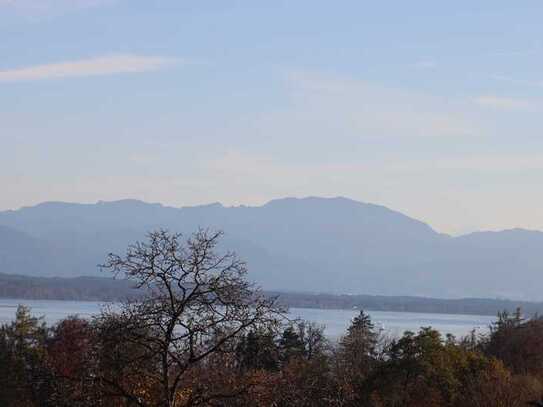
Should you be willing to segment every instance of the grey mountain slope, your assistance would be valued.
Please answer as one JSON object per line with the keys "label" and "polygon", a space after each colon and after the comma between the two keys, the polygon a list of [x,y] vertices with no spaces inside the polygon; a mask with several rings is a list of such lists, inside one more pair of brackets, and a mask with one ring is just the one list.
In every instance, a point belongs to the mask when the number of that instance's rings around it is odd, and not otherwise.
{"label": "grey mountain slope", "polygon": [[[364,293],[396,295],[400,294],[444,296],[505,296],[518,298],[541,299],[537,285],[541,286],[543,262],[540,253],[543,243],[543,233],[523,230],[477,233],[455,238],[436,232],[426,224],[384,207],[341,198],[286,198],[272,201],[260,207],[225,207],[219,204],[180,208],[175,208],[129,200],[88,204],[47,203],[14,211],[0,212],[0,224],[54,247],[58,261],[49,268],[25,263],[27,275],[97,275],[97,266],[109,251],[122,252],[128,243],[143,239],[146,232],[160,227],[189,234],[200,226],[221,229],[226,232],[224,246],[235,249],[250,264],[250,277],[269,289]],[[2,253],[4,263],[17,263],[9,250]]]}
{"label": "grey mountain slope", "polygon": [[57,250],[49,243],[30,236],[20,231],[4,226],[0,225],[0,270],[6,273],[16,274],[17,273],[21,274],[25,273],[33,275],[37,275],[44,274],[59,267],[59,265],[56,261],[56,256]]}

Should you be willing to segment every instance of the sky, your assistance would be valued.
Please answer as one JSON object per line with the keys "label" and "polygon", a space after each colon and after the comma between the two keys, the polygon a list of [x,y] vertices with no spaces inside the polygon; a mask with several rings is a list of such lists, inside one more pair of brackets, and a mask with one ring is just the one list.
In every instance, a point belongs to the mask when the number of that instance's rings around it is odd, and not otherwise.
{"label": "sky", "polygon": [[0,0],[0,211],[49,201],[91,202],[133,198],[177,207],[217,202],[227,205],[260,205],[272,199],[289,196],[340,196],[380,204],[429,223],[436,231],[454,234],[519,227],[543,231],[543,1],[399,1],[237,0]]}

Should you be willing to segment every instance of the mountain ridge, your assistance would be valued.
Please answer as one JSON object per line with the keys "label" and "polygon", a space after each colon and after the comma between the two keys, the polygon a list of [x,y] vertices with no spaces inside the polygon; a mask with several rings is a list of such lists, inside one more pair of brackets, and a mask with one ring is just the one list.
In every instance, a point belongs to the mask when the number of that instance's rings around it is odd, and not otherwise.
{"label": "mountain ridge", "polygon": [[100,200],[93,202],[53,201],[45,201],[32,205],[27,205],[14,209],[8,209],[0,211],[0,214],[19,212],[23,210],[56,205],[61,206],[83,206],[112,205],[128,203],[142,204],[145,206],[152,206],[169,209],[175,209],[179,210],[196,208],[217,207],[228,209],[248,208],[253,209],[262,208],[281,201],[300,201],[316,199],[317,200],[343,200],[358,204],[381,208],[401,215],[426,225],[439,234],[453,238],[466,236],[483,233],[497,233],[517,231],[543,233],[543,230],[518,227],[512,227],[503,229],[491,230],[478,230],[455,235],[439,231],[435,229],[428,223],[406,214],[397,210],[392,209],[384,205],[361,201],[343,196],[326,197],[322,197],[310,195],[305,197],[291,197],[275,198],[259,205],[240,204],[236,205],[226,205],[218,201],[205,204],[186,205],[178,206],[166,205],[159,202],[149,202],[135,198],[129,198],[114,200]]}
{"label": "mountain ridge", "polygon": [[503,231],[481,231],[455,237],[436,231],[428,224],[386,207],[342,197],[277,198],[259,206],[225,206],[217,202],[206,205],[175,207],[135,200],[101,201],[94,204],[69,203],[54,201],[14,210],[0,212],[0,224],[54,248],[54,258],[40,263],[54,265],[55,269],[17,264],[9,253],[3,252],[0,264],[8,264],[0,272],[49,276],[98,275],[96,268],[108,252],[123,252],[128,244],[145,238],[146,232],[163,227],[176,232],[190,233],[201,226],[225,230],[224,247],[232,248],[249,262],[250,277],[266,289],[286,289],[397,295],[431,295],[501,297],[528,299],[541,299],[536,286],[543,282],[540,271],[543,266],[539,253],[543,245],[543,232],[517,228]]}

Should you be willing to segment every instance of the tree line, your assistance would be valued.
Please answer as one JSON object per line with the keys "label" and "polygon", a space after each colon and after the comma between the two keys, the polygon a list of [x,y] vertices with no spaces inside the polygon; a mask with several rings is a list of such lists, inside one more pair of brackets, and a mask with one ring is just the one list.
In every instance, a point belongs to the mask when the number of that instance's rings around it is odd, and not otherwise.
{"label": "tree line", "polygon": [[[421,297],[370,295],[357,295],[299,292],[267,291],[264,293],[269,296],[277,296],[280,303],[288,307],[303,308],[334,309],[362,309],[374,311],[384,311],[484,315],[494,315],[503,310],[513,311],[520,306],[526,314],[532,315],[543,312],[543,303],[539,302],[476,298],[444,299]],[[116,279],[105,277],[41,277],[21,275],[0,274],[0,298],[52,300],[95,301],[113,302],[122,300],[128,297],[137,297],[145,294],[144,290],[134,290],[134,282],[121,279]]]}
{"label": "tree line", "polygon": [[246,280],[246,265],[233,253],[221,253],[216,249],[222,234],[201,230],[185,240],[179,235],[161,231],[151,233],[147,241],[131,245],[123,256],[110,254],[102,267],[133,282],[146,293],[109,308],[90,320],[72,316],[50,327],[23,305],[18,307],[15,320],[0,327],[0,406],[128,407],[243,406],[343,406],[394,407],[398,406],[511,407],[543,404],[543,320],[537,316],[524,320],[521,312],[501,313],[486,335],[474,333],[463,338],[443,337],[429,326],[393,339],[375,327],[369,316],[361,311],[337,343],[327,340],[320,325],[303,321],[292,321],[282,306]]}

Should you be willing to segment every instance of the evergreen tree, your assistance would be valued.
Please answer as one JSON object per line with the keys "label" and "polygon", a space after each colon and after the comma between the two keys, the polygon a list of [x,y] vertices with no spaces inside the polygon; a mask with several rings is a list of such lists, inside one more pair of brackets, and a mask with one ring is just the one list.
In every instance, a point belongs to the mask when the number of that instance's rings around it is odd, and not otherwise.
{"label": "evergreen tree", "polygon": [[359,314],[354,318],[347,330],[347,335],[342,338],[340,344],[344,351],[349,354],[349,357],[356,362],[363,362],[374,357],[375,356],[379,333],[375,329],[375,327],[369,315],[362,310],[361,310]]}
{"label": "evergreen tree", "polygon": [[279,346],[281,357],[281,361],[284,362],[290,361],[289,360],[294,357],[303,357],[305,353],[305,347],[303,342],[299,335],[296,331],[293,326],[289,326],[285,328],[279,341]]}
{"label": "evergreen tree", "polygon": [[51,380],[45,361],[45,350],[44,345],[47,338],[48,332],[43,319],[33,317],[29,308],[20,304],[16,311],[16,318],[11,324],[0,326],[0,406],[24,406],[39,402],[41,406],[50,406]]}
{"label": "evergreen tree", "polygon": [[259,330],[253,330],[242,338],[237,348],[237,354],[238,362],[243,370],[261,369],[270,371],[278,369],[278,354],[279,352],[272,332],[263,332]]}

